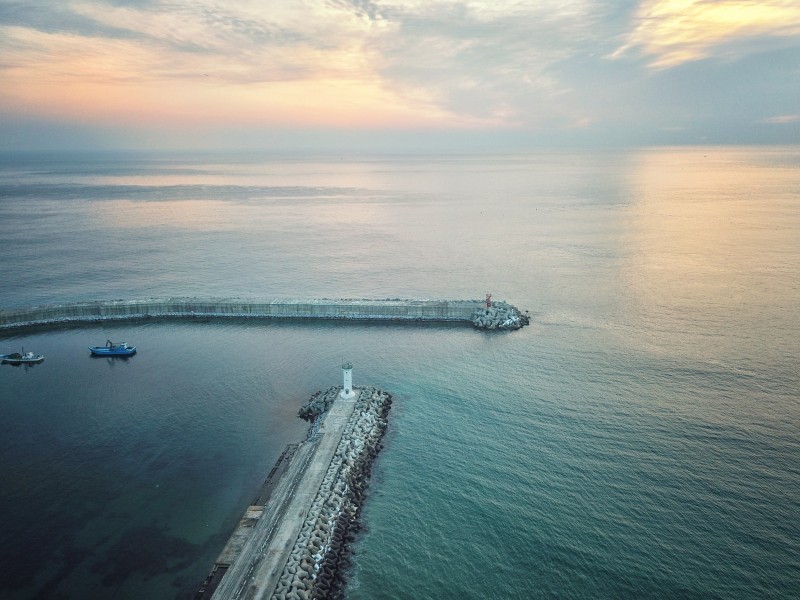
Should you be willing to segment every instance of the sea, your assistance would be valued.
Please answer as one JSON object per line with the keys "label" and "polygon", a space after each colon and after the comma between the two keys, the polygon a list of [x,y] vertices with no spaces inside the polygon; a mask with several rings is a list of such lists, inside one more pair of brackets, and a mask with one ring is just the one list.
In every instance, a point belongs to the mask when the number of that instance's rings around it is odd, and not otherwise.
{"label": "sea", "polygon": [[[27,350],[45,355],[42,365],[0,368],[0,594],[3,599],[191,599],[283,449],[306,435],[296,411],[314,392],[341,383],[341,363],[353,362],[353,383],[379,386],[394,395],[389,427],[376,462],[348,577],[347,598],[354,600],[427,599],[800,599],[800,147],[694,147],[532,151],[518,154],[400,155],[193,153],[15,153],[0,155],[0,310],[79,301],[181,297],[483,299],[487,293],[530,312],[531,325],[514,332],[480,332],[467,325],[311,321],[177,320],[86,324],[0,332],[0,354]],[[138,346],[131,359],[91,358],[87,348],[111,340]]]}

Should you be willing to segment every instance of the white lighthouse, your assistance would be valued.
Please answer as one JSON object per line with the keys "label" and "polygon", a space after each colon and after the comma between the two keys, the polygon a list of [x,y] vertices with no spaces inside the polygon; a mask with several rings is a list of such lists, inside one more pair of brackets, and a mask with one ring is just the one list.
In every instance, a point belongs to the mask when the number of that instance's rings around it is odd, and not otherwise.
{"label": "white lighthouse", "polygon": [[352,382],[352,371],[353,365],[349,362],[347,362],[342,365],[343,379],[343,388],[339,395],[343,399],[353,399],[356,395],[353,389]]}

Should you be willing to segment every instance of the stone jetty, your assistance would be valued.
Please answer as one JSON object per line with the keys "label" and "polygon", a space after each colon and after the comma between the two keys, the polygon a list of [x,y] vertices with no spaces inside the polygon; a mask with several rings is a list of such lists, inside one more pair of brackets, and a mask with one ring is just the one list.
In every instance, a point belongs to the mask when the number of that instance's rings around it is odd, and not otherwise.
{"label": "stone jetty", "polygon": [[479,308],[473,313],[472,320],[473,325],[478,329],[497,330],[508,330],[519,329],[524,326],[529,324],[529,316],[520,312],[516,307],[502,301],[493,303],[489,306],[483,306]]}
{"label": "stone jetty", "polygon": [[[342,385],[315,393],[299,412],[299,416],[310,422],[307,440],[287,448],[264,486],[270,489],[262,504],[250,506],[197,595],[195,600],[266,600],[338,599],[342,597],[345,567],[349,564],[350,545],[359,526],[359,514],[371,472],[372,461],[382,446],[380,442],[387,425],[387,417],[392,401],[390,394],[375,387],[355,387],[355,398],[346,399],[341,396]],[[277,470],[281,472],[276,481],[272,479]]]}
{"label": "stone jetty", "polygon": [[25,308],[0,310],[0,330],[75,323],[153,319],[190,318],[196,319],[223,318],[270,319],[323,319],[349,321],[444,322],[468,323],[479,329],[494,330],[516,330],[529,323],[529,316],[505,301],[470,300],[354,299],[289,299],[189,298],[152,298],[141,300],[118,300],[56,304]]}

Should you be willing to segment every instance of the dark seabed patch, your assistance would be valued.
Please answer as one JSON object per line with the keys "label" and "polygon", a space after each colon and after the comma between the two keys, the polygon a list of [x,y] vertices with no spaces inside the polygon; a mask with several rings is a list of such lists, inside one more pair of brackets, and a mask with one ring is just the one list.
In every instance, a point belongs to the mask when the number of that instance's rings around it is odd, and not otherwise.
{"label": "dark seabed patch", "polygon": [[154,523],[149,525],[127,530],[110,546],[103,553],[104,557],[94,562],[91,567],[92,572],[101,576],[103,584],[107,586],[118,586],[134,573],[146,579],[165,573],[179,572],[191,564],[191,557],[195,556],[198,546],[178,537],[167,535],[163,528]]}

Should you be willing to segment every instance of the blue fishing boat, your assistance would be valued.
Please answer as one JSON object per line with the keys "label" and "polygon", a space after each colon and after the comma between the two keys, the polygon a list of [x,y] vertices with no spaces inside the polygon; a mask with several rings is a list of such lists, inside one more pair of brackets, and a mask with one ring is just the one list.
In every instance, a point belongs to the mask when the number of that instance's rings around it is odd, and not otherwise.
{"label": "blue fishing boat", "polygon": [[136,353],[136,349],[135,346],[129,346],[126,342],[114,343],[109,340],[108,339],[105,346],[99,346],[89,347],[90,352],[94,355],[103,356],[130,356]]}

